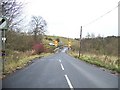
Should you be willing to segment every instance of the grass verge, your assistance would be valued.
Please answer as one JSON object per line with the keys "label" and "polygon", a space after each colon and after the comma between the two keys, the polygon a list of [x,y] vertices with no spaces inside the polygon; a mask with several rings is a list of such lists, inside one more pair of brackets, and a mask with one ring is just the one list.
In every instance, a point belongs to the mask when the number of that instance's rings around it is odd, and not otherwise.
{"label": "grass verge", "polygon": [[33,62],[32,61],[32,60],[36,60],[36,58],[39,58],[47,56],[51,54],[52,53],[43,53],[39,55],[36,55],[26,56],[22,57],[21,55],[21,58],[16,60],[11,60],[13,59],[7,60],[5,62],[5,67],[2,78],[13,72],[15,72],[15,71],[23,68]]}
{"label": "grass verge", "polygon": [[70,55],[74,57],[84,61],[91,64],[96,65],[96,66],[105,68],[111,70],[112,73],[120,73],[120,66],[118,64],[119,60],[118,57],[111,56],[99,55],[91,54],[87,54],[81,55],[79,58],[78,55],[76,52],[69,52]]}

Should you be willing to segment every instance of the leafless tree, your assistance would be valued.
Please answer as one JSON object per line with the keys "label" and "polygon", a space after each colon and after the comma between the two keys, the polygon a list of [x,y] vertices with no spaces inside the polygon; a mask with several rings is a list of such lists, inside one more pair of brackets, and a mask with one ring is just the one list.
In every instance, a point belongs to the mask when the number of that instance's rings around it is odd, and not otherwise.
{"label": "leafless tree", "polygon": [[40,36],[42,40],[42,36],[45,34],[47,25],[46,21],[40,16],[32,16],[32,18],[30,22],[31,26],[32,33],[34,34],[34,40],[36,43],[37,39],[37,35],[39,35],[39,38]]}
{"label": "leafless tree", "polygon": [[90,34],[91,33],[87,33],[86,39],[87,37],[89,39],[91,37]]}
{"label": "leafless tree", "polygon": [[19,24],[23,19],[19,18],[21,15],[21,13],[23,6],[22,2],[19,2],[15,0],[2,0],[1,5],[0,3],[1,7],[0,8],[3,10],[0,10],[2,14],[2,16],[5,16],[8,20],[8,26],[9,30],[11,30]]}
{"label": "leafless tree", "polygon": [[91,38],[94,39],[95,38],[95,34],[93,33],[91,33]]}

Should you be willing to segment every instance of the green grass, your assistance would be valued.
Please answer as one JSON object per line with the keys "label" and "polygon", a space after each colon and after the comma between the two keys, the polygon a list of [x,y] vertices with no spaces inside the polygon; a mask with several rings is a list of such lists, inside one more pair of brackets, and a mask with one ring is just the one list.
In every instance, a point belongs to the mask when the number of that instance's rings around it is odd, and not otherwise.
{"label": "green grass", "polygon": [[72,56],[74,56],[74,57],[84,61],[91,64],[96,65],[96,66],[105,68],[110,70],[114,72],[120,73],[120,66],[118,65],[118,61],[119,61],[118,57],[110,56],[99,55],[98,57],[98,55],[90,54],[86,54],[82,55],[79,57],[78,58],[78,54],[74,52],[72,52],[68,53]]}

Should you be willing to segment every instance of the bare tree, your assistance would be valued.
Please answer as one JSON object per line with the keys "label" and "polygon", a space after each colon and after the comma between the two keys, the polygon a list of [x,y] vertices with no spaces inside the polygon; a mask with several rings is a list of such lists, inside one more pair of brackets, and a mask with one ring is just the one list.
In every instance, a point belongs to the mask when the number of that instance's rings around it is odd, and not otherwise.
{"label": "bare tree", "polygon": [[91,37],[92,39],[95,38],[95,34],[93,33],[91,33]]}
{"label": "bare tree", "polygon": [[89,33],[88,32],[86,38],[90,39],[89,38],[91,37]]}
{"label": "bare tree", "polygon": [[1,9],[0,11],[2,11],[2,16],[5,16],[8,20],[8,26],[9,30],[11,30],[19,24],[22,20],[23,19],[17,18],[21,16],[21,12],[23,7],[23,4],[20,2],[15,1],[17,0],[2,0],[1,5],[0,3],[2,10]]}
{"label": "bare tree", "polygon": [[45,34],[46,30],[47,23],[46,22],[41,16],[33,16],[30,22],[31,26],[32,32],[34,35],[34,41],[37,42],[37,36],[38,34],[40,38],[41,36],[41,40],[38,41],[42,41],[42,36]]}

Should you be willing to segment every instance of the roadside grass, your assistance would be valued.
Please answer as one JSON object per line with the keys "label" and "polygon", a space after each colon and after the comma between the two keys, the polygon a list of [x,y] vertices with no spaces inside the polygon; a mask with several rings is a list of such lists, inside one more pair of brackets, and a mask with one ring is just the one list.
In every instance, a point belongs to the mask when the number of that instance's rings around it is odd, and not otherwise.
{"label": "roadside grass", "polygon": [[76,58],[77,58],[91,64],[101,67],[111,70],[112,73],[120,73],[120,66],[117,64],[119,64],[119,60],[118,57],[113,56],[99,55],[84,53],[86,54],[81,54],[79,58],[78,55],[78,53],[76,52],[71,52],[73,51],[69,52],[70,55],[75,57]]}
{"label": "roadside grass", "polygon": [[0,55],[0,80],[2,77],[2,57]]}
{"label": "roadside grass", "polygon": [[36,58],[39,58],[47,56],[51,54],[52,53],[42,53],[39,55],[29,55],[25,53],[20,53],[15,57],[11,55],[12,56],[7,56],[6,59],[4,67],[4,70],[2,78],[11,73],[16,71],[17,70],[21,69],[30,64],[31,62],[32,64],[32,60],[36,60]]}

